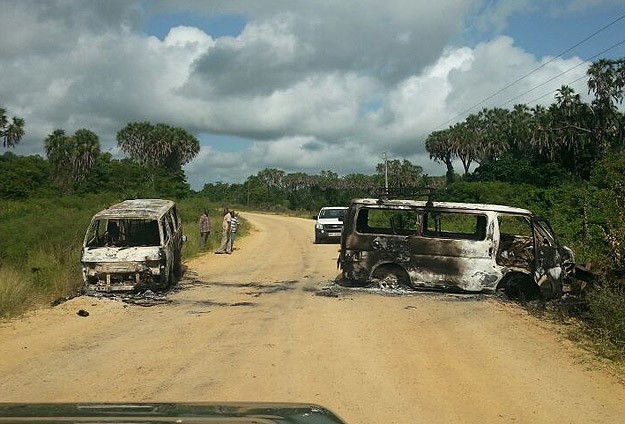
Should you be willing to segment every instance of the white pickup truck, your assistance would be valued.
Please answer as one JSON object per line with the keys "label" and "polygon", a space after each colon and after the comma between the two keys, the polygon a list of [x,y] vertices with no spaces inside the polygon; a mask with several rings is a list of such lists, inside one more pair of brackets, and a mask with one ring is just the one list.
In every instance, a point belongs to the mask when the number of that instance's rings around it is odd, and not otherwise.
{"label": "white pickup truck", "polygon": [[315,243],[331,240],[340,241],[341,234],[343,226],[343,218],[348,208],[346,207],[323,207],[320,211],[316,218],[315,231]]}

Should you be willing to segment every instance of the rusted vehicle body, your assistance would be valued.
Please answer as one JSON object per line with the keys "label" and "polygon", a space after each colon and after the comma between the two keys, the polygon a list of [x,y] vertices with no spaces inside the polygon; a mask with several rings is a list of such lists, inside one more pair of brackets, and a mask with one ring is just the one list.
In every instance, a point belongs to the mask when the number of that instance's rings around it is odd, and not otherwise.
{"label": "rusted vehicle body", "polygon": [[181,250],[184,239],[181,222],[174,202],[169,200],[155,199],[137,199],[123,201],[96,214],[92,219],[84,239],[81,258],[84,281],[87,292],[129,292],[147,289],[162,289],[174,284],[181,273]]}
{"label": "rusted vehicle body", "polygon": [[511,291],[522,290],[539,291],[546,298],[560,295],[566,278],[574,272],[574,256],[570,249],[559,245],[549,223],[528,210],[498,205],[383,199],[354,199],[345,215],[339,262],[344,280],[362,284],[374,283],[386,288],[404,285],[416,288],[452,289],[470,292],[493,292],[499,289]]}

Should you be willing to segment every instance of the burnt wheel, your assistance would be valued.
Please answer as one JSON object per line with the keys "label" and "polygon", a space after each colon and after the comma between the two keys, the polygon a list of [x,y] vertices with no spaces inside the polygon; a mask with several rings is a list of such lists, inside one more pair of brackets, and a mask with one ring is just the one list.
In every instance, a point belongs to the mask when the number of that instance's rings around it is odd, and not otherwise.
{"label": "burnt wheel", "polygon": [[408,277],[404,270],[399,268],[389,267],[383,267],[377,269],[374,273],[371,279],[376,282],[378,287],[384,290],[395,290],[404,287],[408,286]]}
{"label": "burnt wheel", "polygon": [[175,265],[171,264],[173,265],[165,272],[161,274],[156,287],[159,290],[166,290],[175,284],[176,280],[174,269]]}
{"label": "burnt wheel", "polygon": [[182,276],[182,263],[181,256],[182,255],[178,254],[175,259],[173,273],[175,278],[178,279]]}
{"label": "burnt wheel", "polygon": [[525,274],[515,273],[506,278],[498,287],[498,291],[503,292],[509,299],[516,300],[523,302],[530,300],[540,299],[541,295],[538,285],[534,281],[531,276]]}
{"label": "burnt wheel", "polygon": [[173,267],[169,270],[168,275],[167,282],[167,286],[168,288],[173,286],[176,282],[176,278],[175,273]]}

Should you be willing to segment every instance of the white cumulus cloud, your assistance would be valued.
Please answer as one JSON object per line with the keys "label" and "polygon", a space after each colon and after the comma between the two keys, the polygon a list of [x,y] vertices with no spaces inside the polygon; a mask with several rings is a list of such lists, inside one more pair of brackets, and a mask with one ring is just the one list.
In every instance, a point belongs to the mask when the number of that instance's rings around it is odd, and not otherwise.
{"label": "white cumulus cloud", "polygon": [[[431,175],[445,172],[425,154],[423,142],[431,131],[443,128],[484,107],[513,106],[506,101],[550,103],[553,98],[544,94],[577,79],[576,91],[585,94],[582,59],[539,57],[517,46],[511,36],[497,35],[472,44],[462,43],[466,35],[504,32],[508,20],[517,13],[542,7],[538,0],[467,2],[463,0],[424,1],[324,0],[312,2],[273,1],[184,1],[170,2],[49,0],[0,0],[0,105],[26,120],[26,136],[15,152],[42,154],[44,137],[57,127],[71,133],[79,128],[89,128],[99,134],[103,149],[116,152],[115,134],[129,122],[147,120],[182,127],[202,138],[201,154],[185,168],[194,189],[209,181],[240,181],[266,167],[277,167],[288,172],[333,170],[341,174],[353,172],[371,173],[386,151],[389,157],[406,158],[420,165]],[[227,13],[245,17],[243,29],[234,35],[213,35],[208,26],[173,24],[161,39],[146,33],[145,24],[153,16],[183,11],[201,19],[217,19]],[[211,145],[211,135],[249,140],[236,150]],[[565,2],[568,9],[592,6],[591,1]],[[526,76],[497,96],[488,97],[525,74]]]}

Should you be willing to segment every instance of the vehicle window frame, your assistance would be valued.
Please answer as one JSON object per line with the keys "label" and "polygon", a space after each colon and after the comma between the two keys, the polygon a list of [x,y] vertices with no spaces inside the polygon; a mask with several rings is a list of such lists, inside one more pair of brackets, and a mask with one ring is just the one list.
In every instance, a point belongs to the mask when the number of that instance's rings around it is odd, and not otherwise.
{"label": "vehicle window frame", "polygon": [[159,221],[159,227],[161,227],[163,231],[163,243],[164,245],[168,243],[172,239],[173,235],[170,226],[166,217],[167,216],[163,216]]}
{"label": "vehicle window frame", "polygon": [[[354,222],[356,233],[360,235],[374,235],[397,236],[419,236],[422,230],[422,211],[418,209],[414,208],[374,207],[361,207],[356,212]],[[389,227],[371,227],[369,224],[371,210],[375,213],[382,213],[387,212],[403,214],[407,213],[415,215],[416,219],[414,229],[399,227],[400,232],[394,232],[392,223],[389,223]],[[366,216],[366,222],[363,223],[361,216]],[[394,217],[392,215],[390,219]]]}
{"label": "vehicle window frame", "polygon": [[[485,212],[477,211],[473,212],[469,211],[437,210],[426,210],[423,212],[422,223],[422,229],[421,236],[425,238],[432,239],[452,240],[471,241],[481,242],[486,240],[488,221],[488,216]],[[435,214],[439,215],[458,215],[475,217],[475,229],[473,233],[464,232],[435,230],[433,233],[428,227],[430,217]]]}
{"label": "vehicle window frame", "polygon": [[[497,224],[500,238],[505,235],[506,236],[516,236],[527,237],[534,238],[534,230],[532,222],[531,217],[525,215],[505,213],[498,213],[497,216]],[[510,221],[509,218],[513,218],[524,224],[524,228],[527,228],[528,233],[526,234],[515,232],[514,233],[502,231],[502,222],[506,223]]]}

